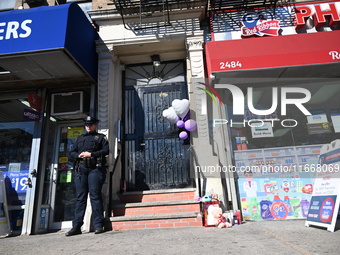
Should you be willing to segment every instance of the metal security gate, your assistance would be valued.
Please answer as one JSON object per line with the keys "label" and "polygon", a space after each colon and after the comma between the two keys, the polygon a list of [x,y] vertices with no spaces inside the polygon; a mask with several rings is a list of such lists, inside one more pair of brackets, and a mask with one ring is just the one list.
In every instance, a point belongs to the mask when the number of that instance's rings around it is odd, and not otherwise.
{"label": "metal security gate", "polygon": [[[181,75],[185,72],[182,70],[176,78],[172,75],[172,82],[162,82],[166,79],[157,79],[153,81],[143,82],[139,79],[130,87],[128,82],[125,87],[125,118],[124,122],[125,154],[125,179],[128,190],[140,190],[159,189],[187,187],[191,185],[189,175],[190,162],[189,161],[189,141],[178,139],[179,130],[176,125],[168,122],[162,115],[163,111],[169,107],[174,99],[180,99],[187,98],[186,83]],[[183,68],[183,63],[172,63],[172,65],[163,65],[163,74],[169,68],[169,75],[176,70]],[[149,74],[156,69],[152,66],[143,66],[143,70],[151,69]],[[139,67],[131,67],[130,75],[137,72]],[[131,82],[131,75],[128,77]]]}

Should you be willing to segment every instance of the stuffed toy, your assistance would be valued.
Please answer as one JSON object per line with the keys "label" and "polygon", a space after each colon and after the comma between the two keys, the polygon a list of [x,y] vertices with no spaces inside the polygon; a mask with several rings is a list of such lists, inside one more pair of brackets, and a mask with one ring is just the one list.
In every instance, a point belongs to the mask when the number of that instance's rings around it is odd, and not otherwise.
{"label": "stuffed toy", "polygon": [[232,227],[232,225],[228,220],[227,214],[226,213],[222,213],[222,209],[219,207],[214,207],[212,211],[211,209],[211,214],[213,215],[214,219],[214,223],[216,227],[221,228],[228,228]]}
{"label": "stuffed toy", "polygon": [[211,201],[219,201],[218,198],[218,194],[214,193],[212,193],[211,196]]}
{"label": "stuffed toy", "polygon": [[206,195],[201,198],[199,197],[195,197],[197,201],[201,202],[205,203],[203,202],[208,202],[212,201],[212,199],[211,195]]}

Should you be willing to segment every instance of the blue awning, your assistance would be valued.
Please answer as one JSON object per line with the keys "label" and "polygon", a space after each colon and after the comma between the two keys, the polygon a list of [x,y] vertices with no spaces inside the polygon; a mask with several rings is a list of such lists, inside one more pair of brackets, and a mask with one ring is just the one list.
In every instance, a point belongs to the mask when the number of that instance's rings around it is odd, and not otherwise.
{"label": "blue awning", "polygon": [[99,37],[97,32],[79,6],[75,3],[53,6],[46,6],[28,9],[0,12],[0,70],[11,75],[13,80],[36,80],[57,79],[87,77],[91,77],[95,82],[97,79],[97,65],[98,59],[95,47],[95,42]]}

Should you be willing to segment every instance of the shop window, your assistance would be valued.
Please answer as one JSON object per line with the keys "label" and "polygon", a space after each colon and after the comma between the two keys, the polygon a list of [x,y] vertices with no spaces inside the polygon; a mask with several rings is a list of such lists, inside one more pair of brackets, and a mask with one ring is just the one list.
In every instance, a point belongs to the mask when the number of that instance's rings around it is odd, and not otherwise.
{"label": "shop window", "polygon": [[[328,143],[336,139],[340,139],[340,107],[339,103],[340,93],[339,81],[329,79],[328,81],[303,83],[296,83],[288,85],[278,86],[259,86],[253,87],[253,104],[255,109],[260,110],[270,109],[273,104],[273,87],[277,87],[278,90],[276,110],[271,114],[264,116],[255,115],[249,108],[247,102],[247,94],[245,97],[245,110],[244,115],[233,115],[233,97],[230,91],[225,90],[219,94],[224,95],[223,101],[226,106],[226,110],[228,114],[228,125],[232,142],[233,150],[239,150],[269,148],[321,144]],[[311,94],[311,99],[307,102],[302,104],[311,115],[307,116],[297,105],[291,104],[286,105],[286,115],[282,106],[282,88],[298,88],[307,89]],[[286,97],[294,100],[298,100],[305,96],[303,93],[290,93]],[[245,88],[244,94],[247,93]]]}
{"label": "shop window", "polygon": [[13,9],[15,8],[15,4],[16,0],[8,0],[4,1],[0,1],[0,11],[4,11]]}

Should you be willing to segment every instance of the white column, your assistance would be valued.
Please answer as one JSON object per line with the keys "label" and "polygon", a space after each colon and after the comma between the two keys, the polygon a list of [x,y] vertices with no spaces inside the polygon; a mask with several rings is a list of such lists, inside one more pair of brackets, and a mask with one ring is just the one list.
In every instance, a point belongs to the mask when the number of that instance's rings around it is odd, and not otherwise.
{"label": "white column", "polygon": [[195,36],[197,37],[187,38],[186,42],[188,53],[188,71],[189,91],[191,114],[191,118],[195,119],[197,123],[197,136],[193,133],[191,142],[192,144],[192,161],[191,168],[193,166],[196,177],[199,177],[201,182],[201,189],[202,195],[214,193],[218,194],[220,200],[225,206],[225,189],[222,184],[221,174],[217,172],[206,172],[198,174],[198,169],[209,168],[209,169],[216,168],[219,164],[219,159],[216,153],[214,141],[209,133],[209,116],[212,120],[212,114],[208,114],[213,110],[208,108],[207,99],[207,94],[199,88],[204,88],[205,78],[203,50],[203,46],[204,40],[203,36]]}

